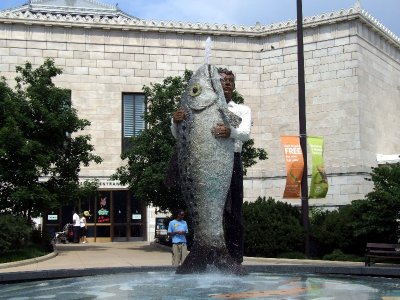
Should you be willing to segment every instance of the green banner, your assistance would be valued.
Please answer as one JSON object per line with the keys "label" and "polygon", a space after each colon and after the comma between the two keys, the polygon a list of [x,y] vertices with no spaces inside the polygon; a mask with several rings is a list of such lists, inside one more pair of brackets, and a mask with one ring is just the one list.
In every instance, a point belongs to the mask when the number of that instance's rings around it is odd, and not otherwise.
{"label": "green banner", "polygon": [[323,158],[323,152],[324,142],[323,137],[313,136],[308,136],[307,140],[311,150],[312,160],[312,176],[310,188],[309,198],[325,198],[328,191],[328,184]]}

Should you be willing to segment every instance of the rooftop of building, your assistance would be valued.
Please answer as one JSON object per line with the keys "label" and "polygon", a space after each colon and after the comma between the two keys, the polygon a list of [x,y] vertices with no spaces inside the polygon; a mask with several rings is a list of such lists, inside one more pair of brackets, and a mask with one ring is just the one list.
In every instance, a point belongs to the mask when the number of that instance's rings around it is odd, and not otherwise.
{"label": "rooftop of building", "polygon": [[[23,23],[31,25],[35,23],[57,23],[64,26],[77,27],[85,26],[87,28],[93,27],[112,28],[128,30],[156,31],[161,32],[196,33],[211,35],[216,35],[227,34],[233,36],[237,36],[260,37],[290,31],[295,31],[297,27],[297,20],[289,20],[271,24],[265,25],[258,22],[254,25],[250,26],[231,24],[192,23],[188,22],[148,20],[140,19],[120,10],[117,5],[115,6],[107,4],[94,0],[31,0],[21,6],[0,11],[0,22],[7,23]],[[357,0],[353,7],[312,16],[308,16],[304,17],[303,24],[304,28],[357,19],[366,24],[378,32],[385,38],[400,48],[400,38],[369,13],[361,7],[360,2]]]}

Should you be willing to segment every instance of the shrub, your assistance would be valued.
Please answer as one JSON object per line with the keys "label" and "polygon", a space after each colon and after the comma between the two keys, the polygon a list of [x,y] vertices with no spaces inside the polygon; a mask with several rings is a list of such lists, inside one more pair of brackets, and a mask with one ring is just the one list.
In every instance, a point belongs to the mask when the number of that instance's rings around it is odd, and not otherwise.
{"label": "shrub", "polygon": [[36,230],[32,230],[30,242],[35,245],[42,249],[44,251],[48,253],[53,252],[54,248],[53,244],[52,243],[52,238],[46,230],[42,231],[38,230],[34,229]]}
{"label": "shrub", "polygon": [[337,249],[336,249],[331,253],[323,256],[323,260],[338,261],[364,261],[364,258],[359,256],[348,254],[343,253],[341,250]]}
{"label": "shrub", "polygon": [[398,239],[398,225],[395,219],[399,219],[400,205],[400,163],[389,164],[376,168],[372,168],[371,177],[369,180],[373,181],[374,185],[373,191],[367,194],[364,200],[353,201],[352,205],[356,214],[353,222],[354,234],[358,239],[368,242],[397,243]]}
{"label": "shrub", "polygon": [[29,237],[29,233],[31,232],[31,228],[23,217],[6,214],[0,214],[0,254],[10,250],[19,248],[22,245],[27,241]]}
{"label": "shrub", "polygon": [[7,263],[11,262],[24,260],[34,258],[45,255],[49,252],[45,251],[44,250],[41,246],[35,245],[27,245],[25,246],[17,249],[13,249],[13,251],[8,251],[4,253],[0,256],[0,263]]}
{"label": "shrub", "polygon": [[323,256],[331,252],[335,249],[339,249],[344,253],[354,254],[360,256],[364,255],[366,242],[387,243],[397,243],[400,234],[396,220],[400,218],[399,214],[400,210],[400,163],[395,164],[387,165],[376,168],[372,168],[371,179],[366,179],[373,181],[374,185],[373,191],[367,194],[364,199],[353,201],[351,204],[340,207],[337,211],[325,211],[318,209],[312,210],[312,216],[310,222],[313,241],[317,249],[318,256]]}
{"label": "shrub", "polygon": [[353,231],[352,225],[354,218],[353,208],[350,204],[333,211],[328,211],[320,209],[312,209],[311,212],[310,225],[312,238],[314,242],[314,247],[312,256],[322,257],[324,255],[331,252],[335,249],[339,248],[346,252],[351,253],[355,250],[354,246]]}
{"label": "shrub", "polygon": [[243,208],[245,238],[244,245],[244,255],[251,256],[276,257],[279,253],[290,252],[303,251],[303,245],[304,235],[301,223],[300,213],[298,209],[284,202],[276,201],[271,198],[267,199],[259,197],[256,201],[251,203],[245,202]]}

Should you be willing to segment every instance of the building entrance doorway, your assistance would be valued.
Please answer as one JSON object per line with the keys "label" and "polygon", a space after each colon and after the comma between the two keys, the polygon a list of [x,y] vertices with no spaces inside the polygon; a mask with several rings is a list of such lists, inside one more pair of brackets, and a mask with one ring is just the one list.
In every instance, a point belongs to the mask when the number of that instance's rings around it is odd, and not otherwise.
{"label": "building entrance doorway", "polygon": [[[133,241],[141,241],[146,240],[146,207],[139,202],[128,190],[101,190],[93,197],[80,202],[77,208],[78,212],[84,214],[87,222],[87,242]],[[73,206],[65,206],[57,212],[49,212],[48,217],[45,223],[47,229],[50,234],[60,230],[68,223],[72,223],[72,216]]]}

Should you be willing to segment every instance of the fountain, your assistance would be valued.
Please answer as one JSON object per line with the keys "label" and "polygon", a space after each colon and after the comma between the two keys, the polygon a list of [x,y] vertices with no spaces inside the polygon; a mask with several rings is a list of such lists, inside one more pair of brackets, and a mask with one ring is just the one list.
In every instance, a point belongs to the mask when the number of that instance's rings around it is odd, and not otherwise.
{"label": "fountain", "polygon": [[319,276],[308,274],[291,274],[251,273],[247,276],[238,276],[219,273],[177,275],[170,271],[157,271],[155,272],[141,272],[49,280],[45,281],[26,282],[15,284],[2,284],[1,289],[1,298],[6,299],[116,299],[138,299],[142,300],[153,299],[177,300],[190,299],[342,299],[400,299],[400,279],[395,279],[348,276],[335,276],[329,275]]}

